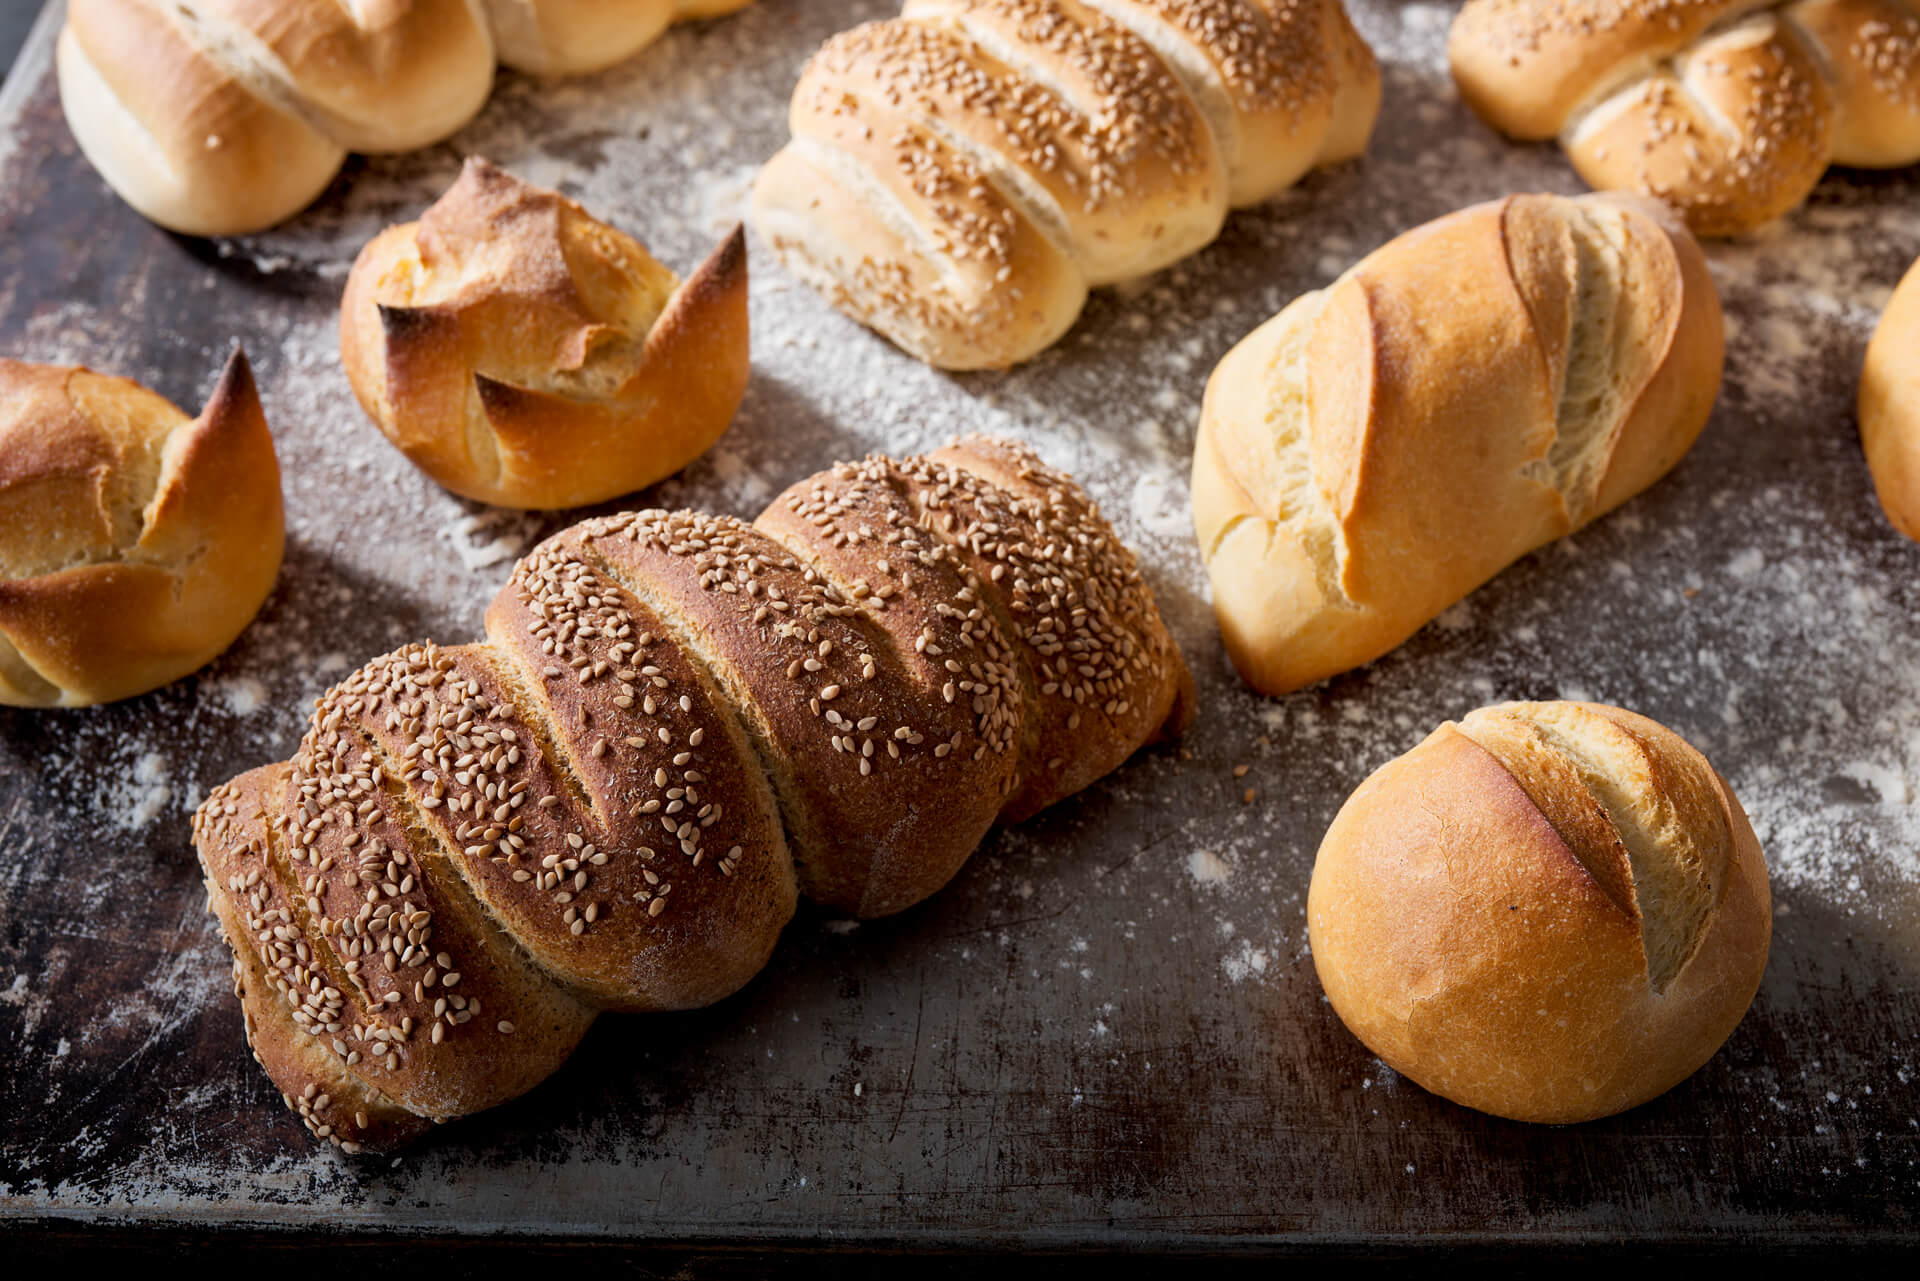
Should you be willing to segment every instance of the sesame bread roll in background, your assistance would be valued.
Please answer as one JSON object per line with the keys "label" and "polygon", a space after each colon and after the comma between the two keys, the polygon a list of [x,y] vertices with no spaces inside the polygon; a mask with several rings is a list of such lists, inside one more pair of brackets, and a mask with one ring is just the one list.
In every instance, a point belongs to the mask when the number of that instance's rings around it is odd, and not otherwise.
{"label": "sesame bread roll in background", "polygon": [[1319,848],[1308,898],[1309,935],[1316,969],[1334,1011],[1373,1053],[1426,1089],[1469,1107],[1518,1120],[1567,1124],[1610,1115],[1655,1098],[1699,1069],[1731,1035],[1757,991],[1767,959],[1771,921],[1767,868],[1751,826],[1731,790],[1700,754],[1675,734],[1643,716],[1593,703],[1499,704],[1448,724],[1368,778],[1344,804]]}
{"label": "sesame bread roll in background", "polygon": [[1868,347],[1859,393],[1858,414],[1863,446],[1881,506],[1894,527],[1909,538],[1920,541],[1920,262],[1915,262],[1898,285]]}
{"label": "sesame bread roll in background", "polygon": [[1334,0],[910,0],[899,19],[863,25],[830,39],[803,72],[790,107],[791,142],[765,166],[754,190],[754,225],[792,271],[854,317],[929,364],[951,369],[1000,368],[1030,358],[1059,338],[1078,316],[1089,289],[1158,271],[1213,241],[1229,209],[1267,200],[1313,169],[1360,153],[1379,109],[1378,65]]}
{"label": "sesame bread roll in background", "polygon": [[1613,509],[1657,480],[1683,456],[1703,428],[1719,389],[1724,343],[1720,304],[1697,243],[1661,206],[1630,196],[1521,196],[1471,208],[1410,231],[1370,254],[1326,289],[1302,296],[1228,352],[1208,382],[1191,477],[1196,528],[1226,646],[1243,677],[1263,693],[1282,694],[1376,659],[1519,557]]}
{"label": "sesame bread roll in background", "polygon": [[1581,176],[1597,188],[1636,191],[1674,204],[1697,234],[1721,237],[1751,230],[1800,205],[1830,164],[1895,168],[1920,161],[1920,18],[1906,0],[1806,0],[1780,5],[1757,0],[1467,0],[1450,32],[1449,53],[1454,77],[1466,102],[1495,129],[1524,141],[1557,137]]}
{"label": "sesame bread roll in background", "polygon": [[737,228],[684,283],[641,245],[556,192],[529,185],[477,157],[468,159],[456,184],[417,221],[389,228],[364,247],[348,278],[339,315],[342,362],[361,406],[395,445],[434,480],[462,496],[505,506],[549,509],[584,505],[638,490],[686,466],[722,436],[743,398],[750,370],[745,240]]}
{"label": "sesame bread roll in background", "polygon": [[0,360],[0,705],[76,707],[133,697],[195,672],[227,648],[259,611],[277,577],[284,545],[282,497],[274,449],[245,356],[236,350],[201,414],[194,419],[139,384],[86,370]]}
{"label": "sesame bread roll in background", "polygon": [[599,1010],[678,1010],[721,1000],[762,969],[800,894],[863,918],[902,911],[954,876],[994,823],[1017,821],[1083,788],[1146,744],[1183,729],[1193,705],[1188,673],[1133,559],[1084,493],[1021,446],[972,437],[926,457],[845,464],[795,485],[755,521],[652,510],[595,519],[556,534],[522,561],[488,611],[484,644],[410,646],[368,664],[321,699],[297,755],[215,789],[194,822],[212,904],[236,958],[235,979],[254,1053],[314,1135],[352,1151],[393,1147],[433,1123],[489,1107],[529,1089],[563,1062]]}

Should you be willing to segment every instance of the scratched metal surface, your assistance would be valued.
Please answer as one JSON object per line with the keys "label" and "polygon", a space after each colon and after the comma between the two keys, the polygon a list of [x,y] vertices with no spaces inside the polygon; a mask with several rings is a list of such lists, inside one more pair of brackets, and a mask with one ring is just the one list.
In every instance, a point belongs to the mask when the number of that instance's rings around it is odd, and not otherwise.
{"label": "scratched metal surface", "polygon": [[[468,638],[516,549],[570,517],[507,518],[445,497],[410,471],[358,416],[332,356],[332,310],[344,267],[366,235],[431,200],[470,150],[575,193],[684,270],[734,213],[753,165],[776,147],[793,72],[821,37],[891,1],[766,0],[739,18],[679,32],[623,69],[563,86],[506,78],[486,114],[450,144],[413,157],[354,163],[311,214],[272,234],[218,245],[162,235],[117,203],[79,157],[59,115],[43,19],[0,106],[0,349],[32,359],[84,360],[196,404],[235,339],[252,354],[285,469],[292,540],[283,581],[253,629],[207,673],[126,705],[79,714],[0,713],[0,1213],[15,1220],[818,1245],[1197,1248],[1596,1241],[1913,1241],[1920,1230],[1920,1123],[1910,1080],[1920,1026],[1915,792],[1920,792],[1920,554],[1878,520],[1852,431],[1852,381],[1873,315],[1920,242],[1915,175],[1834,175],[1784,228],[1711,252],[1733,323],[1728,387],[1707,435],[1673,476],[1618,516],[1517,566],[1375,667],[1285,701],[1258,700],[1235,684],[1212,631],[1186,519],[1184,467],[1204,374],[1238,335],[1404,227],[1511,188],[1577,189],[1554,150],[1500,143],[1456,104],[1439,58],[1449,7],[1362,0],[1355,14],[1387,65],[1388,108],[1369,156],[1231,222],[1220,242],[1178,270],[1099,298],[1060,348],[1014,374],[950,378],[921,369],[755,259],[756,379],[741,417],[716,453],[636,501],[750,512],[795,477],[868,448],[919,449],[962,427],[1019,432],[1082,477],[1138,549],[1200,680],[1202,715],[1184,750],[1158,750],[1019,830],[997,834],[946,892],[902,918],[855,927],[803,909],[766,973],[736,998],[698,1014],[603,1019],[565,1070],[523,1101],[443,1130],[396,1162],[355,1163],[312,1146],[246,1054],[187,838],[190,807],[214,783],[295,746],[305,703],[350,667],[408,637]],[[1324,1007],[1304,943],[1303,895],[1317,838],[1347,790],[1442,719],[1497,697],[1587,694],[1642,709],[1694,738],[1742,792],[1770,850],[1780,915],[1765,988],[1730,1044],[1695,1079],[1633,1114],[1567,1130],[1495,1122],[1430,1097],[1373,1061]]]}

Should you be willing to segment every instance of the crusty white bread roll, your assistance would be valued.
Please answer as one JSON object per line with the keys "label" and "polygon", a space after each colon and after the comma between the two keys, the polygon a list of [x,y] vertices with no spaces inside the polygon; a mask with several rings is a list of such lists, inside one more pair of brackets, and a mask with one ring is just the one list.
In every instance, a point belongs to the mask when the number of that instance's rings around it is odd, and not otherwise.
{"label": "crusty white bread roll", "polygon": [[275,452],[245,357],[236,350],[202,413],[195,419],[137,383],[76,368],[0,360],[0,705],[77,707],[127,698],[169,683],[205,665],[230,645],[258,611],[276,580],[283,548],[282,498]]}
{"label": "crusty white bread roll", "polygon": [[1911,539],[1920,540],[1920,264],[1917,260],[1898,285],[1868,346],[1859,393],[1858,414],[1863,446],[1881,506],[1894,527]]}
{"label": "crusty white bread roll", "polygon": [[683,283],[640,244],[557,193],[527,184],[481,159],[469,158],[457,183],[417,221],[389,228],[364,247],[348,278],[340,311],[342,362],[361,406],[408,458],[449,490],[482,501],[525,509],[577,506],[633,492],[687,465],[723,434],[744,396],[749,373],[748,286],[744,238],[737,230]]}
{"label": "crusty white bread roll", "polygon": [[1089,289],[1158,271],[1214,240],[1229,209],[1266,200],[1314,168],[1361,152],[1380,103],[1378,66],[1336,0],[908,0],[901,18],[856,27],[829,40],[804,71],[790,106],[792,141],[765,166],[754,191],[754,225],[790,268],[850,314],[926,362],[949,369],[1002,368],[1037,354],[1074,323]]}
{"label": "crusty white bread roll", "polygon": [[488,611],[485,644],[407,647],[354,673],[319,702],[297,756],[215,788],[194,822],[212,903],[234,956],[253,1051],[314,1134],[350,1150],[392,1146],[430,1125],[510,1099],[559,1067],[598,1010],[664,1010],[707,1004],[737,989],[762,968],[801,891],[838,910],[868,917],[900,911],[944,886],[995,823],[1017,821],[1089,784],[1147,743],[1183,728],[1193,701],[1188,673],[1130,554],[1079,488],[1022,447],[973,437],[923,458],[845,464],[794,485],[751,525],[731,518],[650,510],[591,520],[554,536],[521,562]]}
{"label": "crusty white bread roll", "polygon": [[1566,1124],[1610,1115],[1657,1097],[1701,1067],[1729,1037],[1753,999],[1765,968],[1772,923],[1767,868],[1752,828],[1728,785],[1685,740],[1645,717],[1599,704],[1557,702],[1498,705],[1443,725],[1418,746],[1374,772],[1344,804],[1319,848],[1308,897],[1309,939],[1324,990],[1337,1015],[1378,1057],[1428,1090],[1473,1108],[1518,1120]]}
{"label": "crusty white bread roll", "polygon": [[1496,129],[1523,140],[1558,138],[1581,175],[1594,187],[1642,192],[1677,206],[1698,235],[1732,235],[1761,225],[1800,204],[1830,164],[1888,168],[1920,162],[1920,20],[1909,0],[1802,0],[1787,4],[1737,0],[1467,0],[1451,30],[1449,51],[1454,77],[1467,103]]}
{"label": "crusty white bread roll", "polygon": [[1208,382],[1191,478],[1196,527],[1227,649],[1246,681],[1266,693],[1282,694],[1377,658],[1520,556],[1627,501],[1670,469],[1698,437],[1717,394],[1724,350],[1718,297],[1697,244],[1661,207],[1631,196],[1515,196],[1443,217],[1390,241],[1323,290],[1302,296],[1230,351]]}
{"label": "crusty white bread roll", "polygon": [[440,0],[71,0],[56,52],[62,107],[84,153],[119,196],[156,224],[191,235],[226,235],[260,230],[298,213],[328,185],[349,152],[396,152],[417,149],[450,136],[479,112],[492,86],[496,55],[508,65],[540,74],[575,74],[611,66],[652,41],[676,18],[709,16],[740,9],[749,0]]}

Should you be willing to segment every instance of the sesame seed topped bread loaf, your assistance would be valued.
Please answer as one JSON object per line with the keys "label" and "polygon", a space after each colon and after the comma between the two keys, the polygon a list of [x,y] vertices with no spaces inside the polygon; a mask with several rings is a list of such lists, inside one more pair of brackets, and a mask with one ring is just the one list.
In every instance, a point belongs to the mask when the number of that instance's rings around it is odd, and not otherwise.
{"label": "sesame seed topped bread loaf", "polygon": [[1584,702],[1499,704],[1443,725],[1418,746],[1374,772],[1343,805],[1319,848],[1308,897],[1309,944],[1328,1000],[1347,1027],[1395,1070],[1455,1102],[1517,1120],[1569,1123],[1611,1115],[1662,1094],[1700,1068],[1730,1036],[1757,992],[1768,954],[1771,917],[1767,867],[1752,829],[1734,793],[1700,754],[1672,731],[1629,711]]}
{"label": "sesame seed topped bread loaf", "polygon": [[169,683],[203,666],[228,647],[258,612],[277,578],[283,547],[282,496],[274,449],[245,357],[236,351],[202,413],[194,419],[139,384],[87,370],[0,360],[0,705],[77,707],[127,698]]}
{"label": "sesame seed topped bread loaf", "polygon": [[1520,140],[1558,138],[1581,175],[1596,188],[1638,191],[1675,205],[1698,235],[1733,235],[1766,223],[1800,204],[1830,164],[1891,168],[1920,162],[1920,13],[1909,0],[1588,0],[1467,0],[1451,32],[1449,50],[1454,77],[1467,103],[1494,127]]}
{"label": "sesame seed topped bread loaf", "polygon": [[1862,441],[1881,506],[1894,527],[1909,538],[1920,541],[1920,264],[1917,260],[1898,285],[1869,344],[1859,392],[1858,413]]}
{"label": "sesame seed topped bread loaf", "polygon": [[1078,316],[1090,288],[1149,274],[1212,242],[1229,209],[1265,201],[1315,167],[1359,154],[1379,109],[1379,68],[1336,0],[909,0],[900,19],[862,25],[832,38],[806,66],[790,106],[792,141],[765,166],[754,190],[754,223],[788,267],[853,316],[923,361],[950,369],[998,368],[1026,360],[1055,341]]}
{"label": "sesame seed topped bread loaf", "polygon": [[342,362],[361,406],[400,450],[445,488],[480,501],[526,509],[578,506],[633,492],[679,470],[723,435],[744,395],[750,367],[745,245],[738,229],[683,283],[640,244],[557,193],[527,184],[480,158],[469,158],[455,184],[418,221],[388,228],[363,248],[347,281],[339,318]]}
{"label": "sesame seed topped bread loaf", "polygon": [[200,236],[260,231],[298,213],[328,185],[350,152],[386,153],[415,150],[449,137],[477,114],[491,91],[496,61],[541,75],[579,74],[610,66],[652,42],[673,20],[731,13],[749,0],[267,0],[71,0],[56,51],[63,111],[83,153],[120,196],[146,217],[168,229]]}
{"label": "sesame seed topped bread loaf", "polygon": [[1325,289],[1302,296],[1231,350],[1209,379],[1191,474],[1196,527],[1226,645],[1243,678],[1262,692],[1283,694],[1380,657],[1520,556],[1611,510],[1653,483],[1685,454],[1705,424],[1719,387],[1724,344],[1720,305],[1698,245],[1661,205],[1611,194],[1580,197],[1518,196],[1460,211],[1402,235],[1368,256]]}
{"label": "sesame seed topped bread loaf", "polygon": [[800,893],[860,917],[901,911],[944,886],[995,823],[1017,821],[1091,783],[1145,744],[1183,728],[1192,704],[1189,676],[1131,556],[1078,487],[1018,446],[973,437],[926,457],[845,464],[794,485],[751,525],[729,517],[649,511],[600,518],[566,529],[525,557],[488,611],[484,644],[409,647],[371,662],[322,698],[296,756],[216,788],[194,821],[212,904],[234,956],[253,1051],[313,1132],[350,1150],[390,1147],[431,1124],[512,1098],[558,1068],[598,1010],[665,1010],[708,1004],[741,987],[764,965]]}

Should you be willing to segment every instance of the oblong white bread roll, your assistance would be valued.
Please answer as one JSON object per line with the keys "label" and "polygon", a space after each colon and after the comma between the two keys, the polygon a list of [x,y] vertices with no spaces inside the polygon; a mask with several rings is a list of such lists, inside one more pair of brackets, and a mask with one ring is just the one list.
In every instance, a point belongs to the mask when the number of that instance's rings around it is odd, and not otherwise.
{"label": "oblong white bread roll", "polygon": [[1450,215],[1401,236],[1364,259],[1328,288],[1301,297],[1231,350],[1211,375],[1196,444],[1192,485],[1196,526],[1226,646],[1244,678],[1263,693],[1282,694],[1377,658],[1520,556],[1627,501],[1675,465],[1703,428],[1718,391],[1725,343],[1718,297],[1696,242],[1660,205],[1610,193],[1585,197],[1515,196]]}
{"label": "oblong white bread roll", "polygon": [[1920,264],[1917,260],[1898,285],[1868,347],[1859,394],[1858,414],[1863,445],[1881,506],[1894,527],[1909,538],[1920,541]]}
{"label": "oblong white bread roll", "polygon": [[1610,1115],[1654,1098],[1698,1070],[1729,1037],[1759,989],[1772,926],[1767,868],[1752,828],[1726,781],[1683,739],[1644,716],[1597,704],[1555,702],[1494,705],[1443,725],[1413,750],[1381,767],[1345,803],[1320,846],[1307,901],[1314,962],[1330,1003],[1348,1028],[1389,1065],[1429,1090],[1472,1108],[1519,1120],[1565,1124]]}

